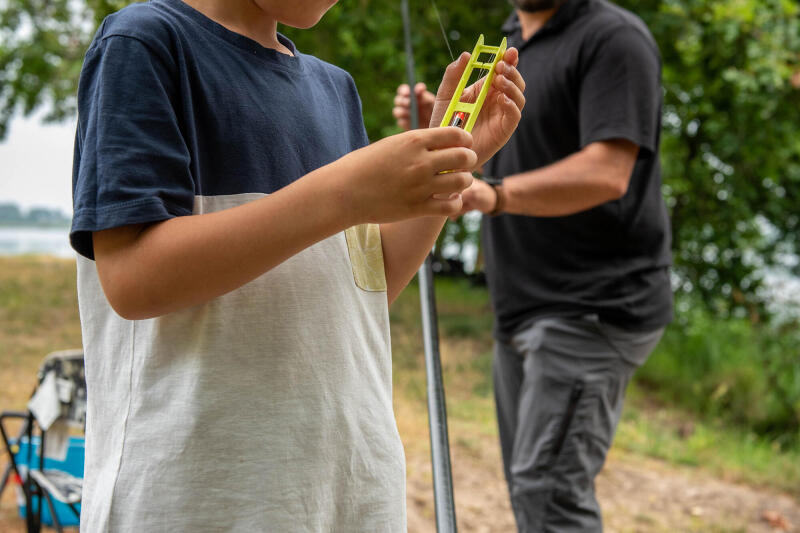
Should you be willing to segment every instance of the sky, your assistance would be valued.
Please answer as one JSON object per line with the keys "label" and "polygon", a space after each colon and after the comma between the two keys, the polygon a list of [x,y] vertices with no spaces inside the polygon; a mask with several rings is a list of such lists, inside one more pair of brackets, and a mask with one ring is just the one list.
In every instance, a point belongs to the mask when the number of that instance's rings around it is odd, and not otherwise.
{"label": "sky", "polygon": [[11,121],[7,137],[0,143],[0,204],[13,202],[18,204],[25,209],[32,207],[43,207],[58,208],[69,215],[72,211],[71,192],[71,176],[75,127],[75,118],[63,123],[43,125],[40,113],[27,118],[17,117]]}

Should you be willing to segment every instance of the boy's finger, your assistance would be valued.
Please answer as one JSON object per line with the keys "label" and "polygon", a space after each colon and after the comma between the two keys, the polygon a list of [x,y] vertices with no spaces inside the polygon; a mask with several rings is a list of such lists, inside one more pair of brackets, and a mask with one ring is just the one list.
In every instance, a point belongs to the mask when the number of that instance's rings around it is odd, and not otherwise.
{"label": "boy's finger", "polygon": [[502,60],[511,65],[516,66],[518,62],[519,53],[517,49],[513,47],[507,49],[502,59]]}
{"label": "boy's finger", "polygon": [[472,185],[473,178],[471,174],[466,172],[451,172],[443,174],[438,174],[430,181],[431,191],[435,194],[445,194],[460,193]]}
{"label": "boy's finger", "polygon": [[396,107],[392,109],[392,114],[394,118],[399,119],[404,118],[408,118],[410,115],[408,108],[400,107]]}
{"label": "boy's finger", "polygon": [[430,150],[436,150],[449,147],[463,147],[470,148],[473,143],[472,135],[468,132],[460,128],[454,127],[445,127],[441,128],[432,128],[425,130],[419,134],[424,135],[424,144]]}
{"label": "boy's finger", "polygon": [[446,199],[442,197],[437,198],[433,197],[428,198],[424,203],[422,208],[424,213],[437,216],[453,216],[459,213],[462,207],[462,200],[461,195],[455,195],[451,197],[449,195]]}
{"label": "boy's finger", "polygon": [[397,89],[397,94],[400,95],[408,96],[410,93],[409,85],[407,84],[401,84]]}
{"label": "boy's finger", "polygon": [[503,75],[495,77],[493,81],[494,88],[507,97],[520,109],[524,108],[525,98],[519,87],[508,79]]}
{"label": "boy's finger", "polygon": [[512,64],[501,61],[496,68],[497,73],[505,77],[515,85],[520,88],[521,92],[525,90],[526,84],[523,78],[517,69]]}
{"label": "boy's finger", "polygon": [[470,102],[475,101],[483,86],[486,80],[486,76],[478,80],[470,86],[463,91],[461,101]]}
{"label": "boy's finger", "polygon": [[468,52],[463,52],[458,59],[447,66],[442,82],[437,92],[436,97],[437,100],[445,100],[449,101],[458,85],[459,80],[469,61],[470,55]]}
{"label": "boy's finger", "polygon": [[[430,160],[435,174],[448,171],[469,169],[474,168],[477,163],[477,156],[474,151],[468,148],[460,147],[451,147],[437,150],[430,152]],[[462,189],[472,184],[468,181]]]}
{"label": "boy's finger", "polygon": [[510,118],[513,124],[517,124],[521,117],[521,110],[524,105],[524,100],[521,106],[504,94],[502,93],[498,95],[498,105],[503,111],[505,118]]}

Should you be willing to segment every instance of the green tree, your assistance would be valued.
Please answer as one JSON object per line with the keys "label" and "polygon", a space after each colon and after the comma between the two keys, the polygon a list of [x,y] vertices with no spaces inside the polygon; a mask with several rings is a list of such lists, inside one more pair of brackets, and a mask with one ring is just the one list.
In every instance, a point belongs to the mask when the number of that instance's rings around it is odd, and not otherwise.
{"label": "green tree", "polygon": [[683,292],[697,291],[711,308],[718,312],[744,314],[745,310],[755,319],[761,309],[757,288],[765,267],[778,264],[797,251],[799,221],[796,207],[800,194],[800,136],[796,133],[800,117],[800,20],[797,0],[728,0],[711,2],[700,0],[624,0],[619,3],[642,16],[655,35],[663,54],[665,101],[663,150],[664,190],[671,214],[675,237],[676,268]]}

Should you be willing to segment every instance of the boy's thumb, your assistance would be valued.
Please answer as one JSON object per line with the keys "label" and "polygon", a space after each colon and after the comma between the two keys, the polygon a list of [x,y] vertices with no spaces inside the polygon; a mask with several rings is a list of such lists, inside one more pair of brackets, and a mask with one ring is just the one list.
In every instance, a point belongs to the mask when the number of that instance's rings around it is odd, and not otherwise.
{"label": "boy's thumb", "polygon": [[458,85],[460,79],[470,59],[470,53],[464,51],[457,60],[448,65],[439,88],[437,92],[436,99],[449,101],[452,97]]}

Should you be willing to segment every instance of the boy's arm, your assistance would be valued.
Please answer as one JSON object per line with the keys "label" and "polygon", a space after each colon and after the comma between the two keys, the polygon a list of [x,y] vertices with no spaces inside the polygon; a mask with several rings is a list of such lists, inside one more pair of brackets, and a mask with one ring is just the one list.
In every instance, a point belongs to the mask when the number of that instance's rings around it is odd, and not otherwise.
{"label": "boy's arm", "polygon": [[149,225],[127,226],[93,233],[93,239],[96,264],[103,289],[112,307],[125,319],[142,319],[154,317],[203,303],[244,285],[305,248],[348,227],[363,222],[386,223],[413,217],[447,216],[461,209],[459,192],[471,184],[471,175],[462,172],[439,174],[442,170],[473,168],[478,158],[471,149],[471,134],[456,128],[439,128],[404,133],[388,138],[356,151],[303,177],[294,183],[257,201],[216,213],[179,217]]}
{"label": "boy's arm", "polygon": [[[498,64],[496,74],[479,119],[474,129],[474,148],[478,157],[478,168],[506,143],[518,124],[525,101],[523,94],[525,83],[516,68],[519,52],[514,48],[510,48]],[[445,222],[447,217],[425,217],[381,225],[381,234],[387,283],[388,300],[391,304],[412,278],[432,247]],[[470,56],[465,53],[448,67],[436,96],[423,101],[422,110],[429,117],[431,126],[437,126],[442,118]],[[394,113],[402,127],[402,117],[407,120],[409,103],[407,98],[403,101],[394,100],[396,105]],[[481,87],[476,83],[470,90],[476,91]],[[424,94],[424,86],[420,86],[420,92]],[[431,128],[436,129],[455,129],[451,128]]]}
{"label": "boy's arm", "polygon": [[419,218],[381,225],[381,236],[387,285],[387,296],[389,304],[393,302],[412,279],[431,250],[448,217],[433,217]]}

